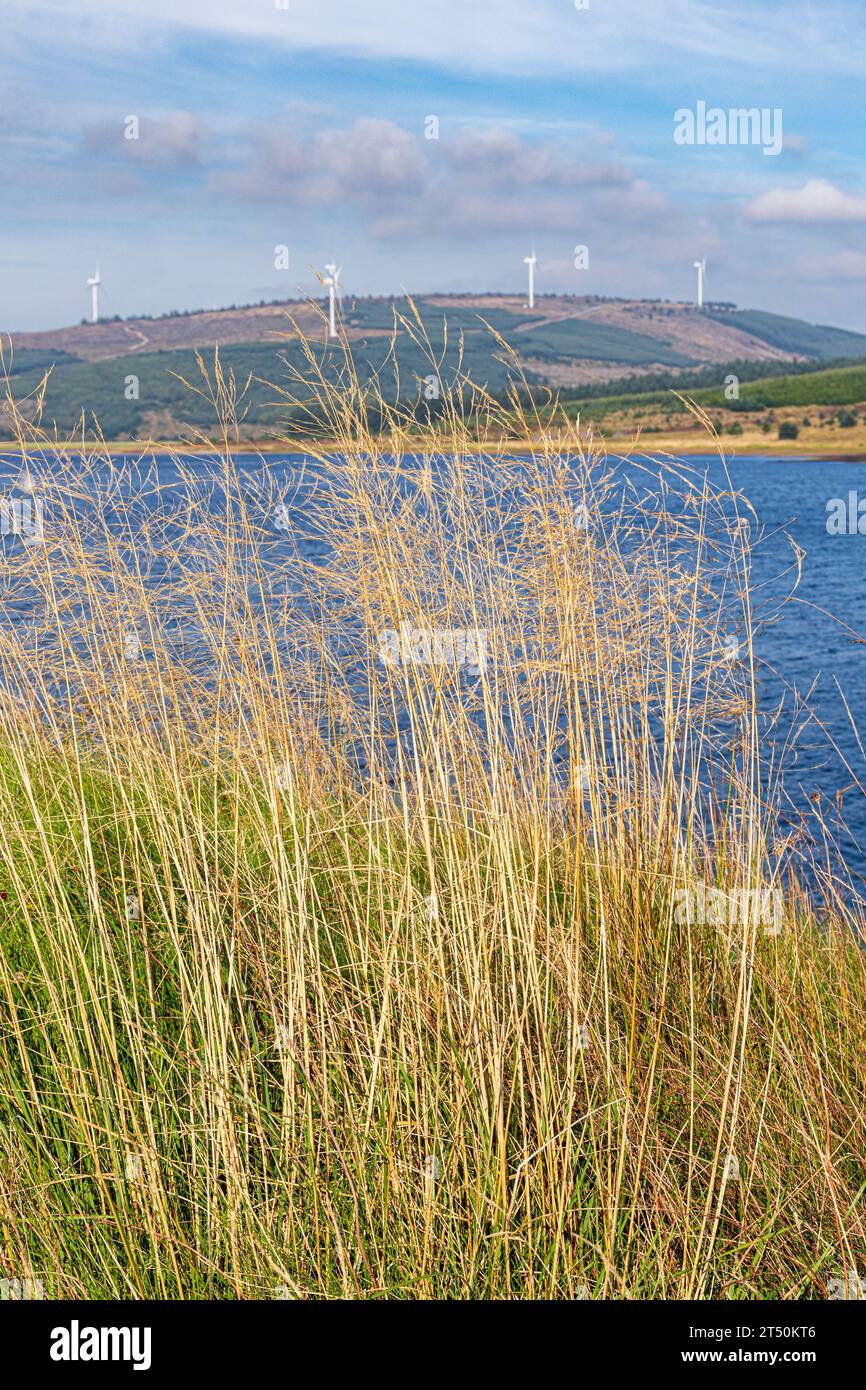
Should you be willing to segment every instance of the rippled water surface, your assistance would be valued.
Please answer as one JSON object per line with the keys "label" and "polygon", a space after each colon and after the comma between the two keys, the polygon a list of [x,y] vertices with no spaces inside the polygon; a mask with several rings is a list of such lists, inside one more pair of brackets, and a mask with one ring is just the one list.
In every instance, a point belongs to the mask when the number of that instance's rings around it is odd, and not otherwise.
{"label": "rippled water surface", "polygon": [[[779,746],[793,727],[799,732],[786,753],[786,786],[793,821],[805,807],[813,817],[817,807],[833,825],[833,833],[849,867],[857,872],[866,861],[866,793],[866,766],[855,726],[866,725],[866,587],[866,535],[832,534],[828,529],[828,504],[835,498],[847,503],[852,492],[866,500],[866,462],[814,461],[752,457],[723,464],[717,457],[689,460],[689,466],[725,488],[727,468],[731,484],[747,498],[758,519],[753,578],[758,607],[792,588],[797,570],[796,551],[801,555],[799,585],[777,624],[757,624],[752,640],[760,671],[759,698],[765,712],[784,702],[784,714],[775,727],[774,739]],[[264,463],[276,492],[290,498],[290,511],[306,505],[296,486],[304,461],[296,456],[270,456]],[[157,459],[158,480],[168,496],[181,486],[175,464],[165,456]],[[7,452],[0,461],[0,482],[5,493],[20,472],[20,459]],[[237,462],[241,473],[259,474],[263,466],[259,456],[241,456]],[[189,470],[205,479],[214,466],[207,459],[194,459]],[[618,464],[623,479],[639,476],[631,464]],[[649,487],[644,461],[640,473],[642,491]],[[122,474],[126,461],[118,458],[116,465]]]}

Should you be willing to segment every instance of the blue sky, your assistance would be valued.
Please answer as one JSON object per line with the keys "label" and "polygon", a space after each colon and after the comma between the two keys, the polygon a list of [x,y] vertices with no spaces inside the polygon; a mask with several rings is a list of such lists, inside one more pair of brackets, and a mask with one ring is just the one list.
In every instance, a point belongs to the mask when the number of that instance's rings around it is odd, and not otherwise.
{"label": "blue sky", "polygon": [[[151,313],[312,293],[316,268],[336,256],[349,294],[522,289],[524,254],[538,251],[537,290],[678,299],[693,294],[693,260],[706,255],[708,297],[866,329],[866,181],[862,152],[866,9],[861,3],[706,3],[696,0],[593,0],[582,10],[571,0],[317,0],[154,0],[4,0],[0,65],[0,329],[17,330],[74,323],[87,312],[86,279],[100,263],[106,313]],[[706,106],[781,109],[784,145],[775,157],[755,145],[679,146],[673,140],[675,111]],[[576,245],[589,246],[589,270],[574,269]],[[289,269],[274,267],[278,245],[289,247]],[[130,115],[138,121],[138,140],[123,138]],[[426,139],[431,115],[438,119],[438,139]]]}

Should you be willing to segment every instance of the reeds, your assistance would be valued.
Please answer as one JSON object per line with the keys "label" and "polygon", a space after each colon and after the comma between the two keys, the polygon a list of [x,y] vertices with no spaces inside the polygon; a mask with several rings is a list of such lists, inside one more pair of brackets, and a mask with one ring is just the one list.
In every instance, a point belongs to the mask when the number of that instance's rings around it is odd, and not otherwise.
{"label": "reeds", "polygon": [[[628,475],[586,452],[576,431],[554,433],[476,394],[449,399],[436,424],[419,428],[379,401],[385,436],[367,430],[369,400],[350,376],[339,387],[313,382],[333,447],[309,448],[288,495],[269,467],[239,468],[229,449],[238,393],[222,376],[209,381],[227,428],[215,463],[178,460],[171,488],[145,457],[136,470],[69,442],[41,463],[44,436],[20,420],[31,494],[44,504],[44,539],[6,539],[0,612],[0,1009],[0,1272],[66,1298],[684,1298],[826,1297],[828,1281],[863,1265],[864,967],[860,900],[841,884],[821,902],[777,820],[782,793],[757,702],[750,555],[758,524],[734,489],[717,490],[676,460]],[[524,443],[509,454],[477,446],[501,433]],[[716,912],[682,911],[702,889]]]}

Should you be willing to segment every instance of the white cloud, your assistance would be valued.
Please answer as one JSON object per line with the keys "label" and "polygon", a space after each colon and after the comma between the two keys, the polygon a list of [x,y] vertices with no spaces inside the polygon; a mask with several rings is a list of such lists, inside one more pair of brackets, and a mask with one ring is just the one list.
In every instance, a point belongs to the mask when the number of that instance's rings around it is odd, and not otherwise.
{"label": "white cloud", "polygon": [[843,192],[826,179],[812,179],[798,189],[778,188],[766,191],[745,208],[745,217],[752,222],[833,223],[866,221],[866,198]]}

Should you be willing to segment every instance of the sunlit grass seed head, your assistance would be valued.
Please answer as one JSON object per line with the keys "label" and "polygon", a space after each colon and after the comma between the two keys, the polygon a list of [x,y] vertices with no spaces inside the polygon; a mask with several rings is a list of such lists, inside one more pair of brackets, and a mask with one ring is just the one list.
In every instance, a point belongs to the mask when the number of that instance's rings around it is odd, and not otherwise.
{"label": "sunlit grass seed head", "polygon": [[[0,602],[0,1148],[0,1267],[9,1278],[58,1269],[59,1297],[432,1297],[821,1297],[832,1272],[862,1267],[863,909],[816,815],[806,831],[784,819],[784,786],[757,696],[761,654],[743,639],[738,660],[723,658],[726,635],[784,619],[784,605],[753,586],[749,559],[761,532],[738,525],[748,501],[679,460],[634,459],[629,471],[587,446],[579,428],[519,394],[503,404],[463,378],[422,424],[381,381],[362,386],[337,338],[325,356],[308,341],[303,381],[321,433],[286,442],[304,460],[291,490],[268,464],[234,458],[245,388],[214,358],[194,385],[212,402],[218,429],[208,457],[116,461],[97,439],[51,442],[32,411],[18,411],[19,444],[44,507],[43,545],[5,534]],[[749,1183],[729,1176],[731,1138],[748,1161]],[[419,355],[432,348],[409,313]],[[820,873],[805,875],[810,835]]]}

